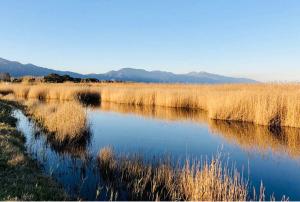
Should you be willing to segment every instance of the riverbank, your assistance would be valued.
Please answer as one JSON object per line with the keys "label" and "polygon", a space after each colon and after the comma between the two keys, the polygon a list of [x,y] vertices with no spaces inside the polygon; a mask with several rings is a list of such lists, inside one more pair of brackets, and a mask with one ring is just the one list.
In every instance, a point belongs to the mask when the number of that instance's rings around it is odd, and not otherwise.
{"label": "riverbank", "polygon": [[0,100],[0,185],[0,200],[66,200],[67,196],[63,189],[54,181],[51,178],[44,175],[38,166],[36,161],[30,158],[27,153],[24,145],[25,139],[23,135],[16,130],[16,119],[11,115],[13,108]]}

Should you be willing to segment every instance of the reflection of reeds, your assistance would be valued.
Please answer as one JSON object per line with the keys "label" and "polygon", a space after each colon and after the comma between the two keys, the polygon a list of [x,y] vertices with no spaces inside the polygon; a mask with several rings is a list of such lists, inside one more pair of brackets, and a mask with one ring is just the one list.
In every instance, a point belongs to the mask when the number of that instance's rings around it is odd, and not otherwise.
{"label": "reflection of reeds", "polygon": [[[122,189],[128,192],[128,196],[130,200],[188,200],[229,201],[243,201],[251,199],[248,183],[243,178],[239,172],[235,169],[230,169],[225,165],[223,165],[220,156],[213,158],[210,162],[206,161],[187,161],[183,167],[174,167],[167,161],[162,161],[155,163],[146,163],[141,157],[135,156],[117,156],[110,147],[106,147],[100,150],[98,157],[99,166],[101,175],[106,182],[114,190],[122,191]],[[262,186],[259,199],[264,200],[264,189]]]}
{"label": "reflection of reeds", "polygon": [[34,118],[38,122],[49,132],[54,134],[53,136],[55,140],[62,143],[67,142],[75,142],[79,141],[87,135],[88,131],[88,124],[86,112],[80,104],[76,102],[68,102],[57,104],[45,104],[37,102],[27,102],[28,111]]}
{"label": "reflection of reeds", "polygon": [[201,109],[207,111],[210,119],[250,122],[261,125],[300,127],[300,97],[299,84],[256,84],[214,85],[190,85],[168,84],[136,84],[132,83],[126,84],[73,84],[69,83],[59,84],[43,84],[39,83],[38,85],[18,84],[13,84],[9,85],[3,84],[0,85],[0,91],[7,92],[11,90],[16,97],[46,99],[69,100],[77,99],[86,102],[99,102],[101,96],[101,101],[143,106],[160,106],[177,108],[196,109]]}
{"label": "reflection of reeds", "polygon": [[[71,143],[69,142],[65,142],[57,141],[57,140],[54,135],[49,135],[45,134],[45,137],[47,145],[49,145],[51,149],[58,153],[62,155],[66,155],[72,157],[83,159],[87,159],[89,157],[88,148],[88,144],[89,144],[91,140],[91,136],[92,135],[88,134],[86,136],[82,136],[82,138],[78,139],[75,142],[74,139]],[[46,132],[38,128],[36,128],[35,134],[35,138],[39,138],[39,137]]]}
{"label": "reflection of reeds", "polygon": [[200,110],[191,109],[179,108],[172,108],[156,106],[155,107],[149,106],[139,106],[123,104],[119,104],[108,102],[102,102],[101,105],[100,110],[107,111],[115,111],[120,113],[129,114],[131,113],[140,115],[145,117],[156,118],[166,120],[176,121],[193,120],[193,121],[206,123],[207,121],[207,114],[204,112]]}
{"label": "reflection of reeds", "polygon": [[276,130],[273,128],[244,123],[239,123],[219,121],[210,121],[209,124],[210,127],[213,132],[239,145],[243,148],[247,150],[255,149],[261,152],[266,152],[270,149],[276,153],[276,152],[280,153],[285,152],[291,156],[296,158],[300,156],[300,147],[299,149],[300,141],[300,131],[299,129],[283,127]]}
{"label": "reflection of reeds", "polygon": [[237,144],[243,148],[248,150],[252,149],[256,149],[261,152],[264,152],[271,148],[275,152],[284,152],[295,158],[300,156],[300,148],[296,145],[300,145],[300,130],[296,128],[285,127],[279,128],[260,126],[250,123],[236,122],[218,121],[208,119],[207,114],[200,110],[190,110],[173,108],[159,107],[135,106],[123,104],[118,104],[106,102],[102,102],[100,109],[106,111],[114,111],[125,114],[134,113],[146,117],[157,118],[172,121],[186,121],[184,120],[193,121],[199,123],[208,124],[212,131],[213,132]]}

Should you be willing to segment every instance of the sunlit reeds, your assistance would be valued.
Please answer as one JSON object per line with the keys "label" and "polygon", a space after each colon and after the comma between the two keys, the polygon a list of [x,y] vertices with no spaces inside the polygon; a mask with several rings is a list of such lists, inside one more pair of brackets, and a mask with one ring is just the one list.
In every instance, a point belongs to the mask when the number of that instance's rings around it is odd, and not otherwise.
{"label": "sunlit reeds", "polygon": [[87,85],[66,84],[62,85],[56,84],[46,84],[40,83],[35,85],[24,84],[0,85],[0,94],[5,95],[12,93],[16,98],[29,99],[49,100],[68,101],[79,101],[85,104],[99,104],[100,100],[100,89],[92,88]]}
{"label": "sunlit reeds", "polygon": [[207,111],[209,118],[213,119],[246,122],[250,122],[261,125],[266,125],[274,127],[280,126],[300,127],[300,84],[265,84],[217,85],[169,85],[147,84],[124,85],[123,89],[120,84],[113,86],[103,86],[101,92],[102,101],[114,102],[137,105],[146,105],[163,106],[179,108],[200,109]]}
{"label": "sunlit reeds", "polygon": [[100,101],[126,104],[138,106],[158,106],[191,109],[198,109],[205,110],[211,119],[247,122],[275,127],[279,126],[300,127],[300,84],[250,84],[206,85],[162,84],[140,84],[132,83],[104,84],[74,84],[70,83],[58,84],[40,84],[35,85],[17,84],[0,84],[0,93],[6,94],[11,92],[17,97],[42,99],[71,100],[77,100],[88,103]]}
{"label": "sunlit reeds", "polygon": [[56,104],[52,103],[48,104],[45,104],[33,101],[34,102],[30,101],[26,103],[28,111],[34,118],[44,128],[49,132],[53,134],[55,140],[62,143],[67,141],[70,142],[79,140],[87,134],[88,130],[88,124],[87,115],[85,110],[79,103],[75,102],[67,102]]}

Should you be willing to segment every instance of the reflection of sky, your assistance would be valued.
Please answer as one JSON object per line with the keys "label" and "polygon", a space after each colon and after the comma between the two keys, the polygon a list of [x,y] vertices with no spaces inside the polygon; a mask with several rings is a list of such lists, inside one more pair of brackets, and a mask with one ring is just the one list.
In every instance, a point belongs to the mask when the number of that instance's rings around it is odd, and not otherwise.
{"label": "reflection of sky", "polygon": [[[236,164],[240,171],[244,169],[244,175],[248,177],[248,162],[250,169],[250,179],[256,187],[259,187],[261,179],[267,188],[267,195],[273,190],[277,197],[286,194],[292,199],[300,199],[300,187],[298,183],[300,180],[299,166],[299,161],[291,159],[286,153],[275,154],[270,151],[262,153],[254,151],[242,149],[239,145],[227,140],[220,135],[212,134],[206,125],[187,121],[169,121],[143,117],[132,114],[122,114],[115,112],[105,112],[98,110],[89,111],[91,127],[93,133],[90,148],[90,153],[94,157],[102,147],[109,145],[113,146],[115,150],[121,153],[134,153],[141,152],[147,157],[151,157],[155,155],[169,154],[174,158],[183,158],[187,157],[192,158],[210,157],[221,149],[225,159],[229,158],[230,162]],[[17,114],[21,119],[18,126],[25,134],[27,138],[27,145],[31,142],[36,143],[32,145],[33,152],[39,160],[43,162],[46,171],[53,174],[65,187],[69,187],[74,193],[81,189],[81,193],[89,199],[93,199],[99,175],[94,170],[95,163],[94,158],[84,161],[73,159],[68,155],[60,155],[54,151],[48,148],[45,152],[38,152],[45,149],[41,146],[45,140],[43,135],[39,137],[37,143],[32,140],[32,129],[30,123],[23,115]]]}

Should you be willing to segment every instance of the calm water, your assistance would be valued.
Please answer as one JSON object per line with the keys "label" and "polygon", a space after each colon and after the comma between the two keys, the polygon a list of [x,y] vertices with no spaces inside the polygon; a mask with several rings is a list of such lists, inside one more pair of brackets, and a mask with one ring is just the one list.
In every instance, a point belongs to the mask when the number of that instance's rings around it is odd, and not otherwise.
{"label": "calm water", "polygon": [[300,130],[287,129],[271,131],[267,128],[254,126],[250,124],[242,124],[223,122],[215,122],[207,119],[205,114],[199,112],[174,110],[166,108],[145,108],[103,103],[101,107],[88,109],[88,113],[92,134],[89,140],[80,147],[76,148],[61,148],[54,145],[45,136],[21,111],[15,111],[15,115],[18,119],[18,127],[26,137],[26,145],[29,153],[42,164],[45,173],[51,175],[60,182],[71,196],[78,196],[87,200],[95,200],[97,189],[102,191],[98,199],[107,199],[104,183],[101,180],[95,158],[101,148],[110,145],[118,152],[127,154],[134,153],[142,153],[147,159],[155,156],[168,155],[175,159],[210,157],[220,151],[232,161],[240,171],[244,170],[245,175],[250,177],[252,184],[258,188],[262,180],[266,188],[267,196],[274,192],[277,199],[281,199],[282,195],[289,196],[291,200],[300,200]]}

